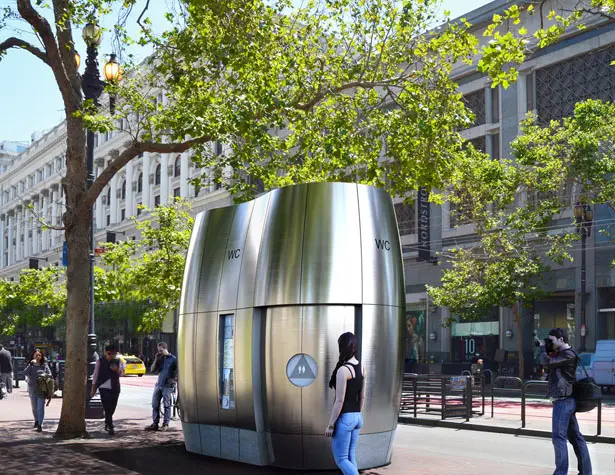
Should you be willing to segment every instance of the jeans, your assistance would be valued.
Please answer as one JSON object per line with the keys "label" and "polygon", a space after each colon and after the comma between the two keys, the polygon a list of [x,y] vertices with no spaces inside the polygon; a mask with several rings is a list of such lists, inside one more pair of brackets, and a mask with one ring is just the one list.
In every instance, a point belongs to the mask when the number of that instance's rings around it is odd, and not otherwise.
{"label": "jeans", "polygon": [[171,405],[172,397],[175,388],[172,386],[165,386],[163,387],[156,385],[154,391],[152,399],[152,406],[153,410],[152,415],[153,423],[158,424],[160,420],[160,404],[162,399],[164,409],[163,424],[168,425],[171,418]]}
{"label": "jeans", "polygon": [[32,411],[35,421],[40,425],[42,425],[44,417],[45,407],[45,398],[37,394],[36,388],[29,385],[28,387],[28,391],[31,403]]}
{"label": "jeans", "polygon": [[117,406],[117,404],[120,392],[102,388],[103,389],[99,389],[101,400],[105,414],[105,425],[109,428],[113,428],[113,422],[112,418]]}
{"label": "jeans", "polygon": [[576,407],[576,400],[572,397],[565,398],[553,401],[552,426],[552,438],[555,454],[555,461],[556,467],[554,475],[567,475],[569,466],[567,444],[567,440],[570,441],[576,455],[578,463],[578,470],[581,475],[592,475],[592,467],[587,445],[580,431],[575,413]]}
{"label": "jeans", "polygon": [[355,412],[351,413],[342,413],[336,422],[332,440],[332,449],[335,461],[337,465],[344,475],[358,475],[358,468],[355,456],[356,448],[360,430],[363,425],[363,418],[361,412]]}
{"label": "jeans", "polygon": [[0,373],[0,381],[4,382],[6,389],[7,393],[12,393],[13,386],[12,375],[11,373]]}

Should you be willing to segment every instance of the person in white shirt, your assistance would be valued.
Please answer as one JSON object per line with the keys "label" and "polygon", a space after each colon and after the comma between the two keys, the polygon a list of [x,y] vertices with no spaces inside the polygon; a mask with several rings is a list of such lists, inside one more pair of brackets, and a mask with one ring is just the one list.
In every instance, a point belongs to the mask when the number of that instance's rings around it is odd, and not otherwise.
{"label": "person in white shirt", "polygon": [[105,349],[105,357],[97,360],[93,376],[93,380],[91,392],[91,397],[93,397],[96,391],[99,390],[101,399],[105,414],[105,429],[111,436],[114,435],[114,428],[112,418],[116,408],[120,392],[120,383],[119,378],[125,373],[125,365],[117,356],[117,351],[114,345],[108,345]]}

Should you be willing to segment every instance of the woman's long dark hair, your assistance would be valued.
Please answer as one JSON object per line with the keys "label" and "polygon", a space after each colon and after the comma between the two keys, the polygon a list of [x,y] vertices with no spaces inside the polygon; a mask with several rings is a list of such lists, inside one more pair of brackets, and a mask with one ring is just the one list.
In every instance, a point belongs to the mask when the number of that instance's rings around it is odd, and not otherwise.
{"label": "woman's long dark hair", "polygon": [[32,351],[28,360],[28,363],[34,359],[35,359],[34,356],[36,352],[39,352],[41,354],[41,358],[40,362],[41,366],[42,366],[47,363],[47,361],[44,354],[41,350],[37,349],[32,350]]}
{"label": "woman's long dark hair", "polygon": [[356,336],[350,332],[345,332],[338,338],[339,354],[339,359],[333,372],[330,379],[329,386],[331,388],[336,388],[336,378],[339,368],[345,364],[356,355],[358,347]]}

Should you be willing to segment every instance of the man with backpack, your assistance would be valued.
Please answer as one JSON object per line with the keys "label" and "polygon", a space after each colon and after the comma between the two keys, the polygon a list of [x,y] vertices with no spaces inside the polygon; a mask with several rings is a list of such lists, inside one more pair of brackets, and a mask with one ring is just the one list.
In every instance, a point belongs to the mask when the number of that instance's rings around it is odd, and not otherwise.
{"label": "man with backpack", "polygon": [[554,475],[567,475],[569,466],[568,457],[567,440],[571,443],[578,460],[578,470],[581,475],[592,475],[592,466],[586,442],[580,431],[575,413],[577,409],[576,402],[573,392],[573,385],[576,381],[577,355],[568,343],[566,332],[560,328],[553,328],[545,340],[536,343],[540,346],[542,362],[549,371],[547,396],[551,398],[553,404],[552,419],[552,438],[555,454],[555,462],[556,466]]}
{"label": "man with backpack", "polygon": [[117,358],[117,351],[114,345],[108,345],[105,349],[105,357],[97,359],[93,377],[93,381],[91,391],[91,397],[93,397],[97,389],[99,390],[102,404],[105,414],[105,429],[110,436],[114,436],[113,415],[116,409],[120,391],[120,382],[119,378],[124,374],[125,369],[125,365],[121,360]]}

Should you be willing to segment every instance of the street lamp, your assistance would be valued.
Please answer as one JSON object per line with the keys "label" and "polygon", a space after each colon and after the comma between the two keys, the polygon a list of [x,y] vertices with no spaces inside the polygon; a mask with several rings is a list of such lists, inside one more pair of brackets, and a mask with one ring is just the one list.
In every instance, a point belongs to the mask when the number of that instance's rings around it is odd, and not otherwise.
{"label": "street lamp", "polygon": [[581,234],[581,293],[580,316],[580,346],[579,351],[582,352],[586,350],[585,340],[586,332],[586,239],[591,236],[591,230],[593,219],[593,212],[591,206],[577,202],[574,208],[575,221],[577,228],[577,232]]}
{"label": "street lamp", "polygon": [[[86,68],[81,78],[82,89],[86,100],[92,100],[96,107],[100,106],[98,101],[106,84],[99,78],[98,47],[102,41],[102,29],[94,23],[89,22],[84,26],[82,36],[87,47]],[[88,342],[88,376],[87,393],[86,418],[103,418],[102,405],[99,400],[89,398],[96,361],[95,355],[97,344],[95,329],[94,300],[94,273],[95,251],[94,229],[95,225],[93,205],[90,209],[90,314]],[[87,129],[87,144],[86,160],[87,168],[87,186],[89,190],[95,179],[94,172],[94,131]],[[105,76],[108,81],[119,81],[121,77],[121,69],[116,57],[112,54],[110,59],[104,68]],[[113,115],[115,98],[110,97],[110,111]],[[75,59],[78,68],[80,63],[80,57],[76,52]]]}

